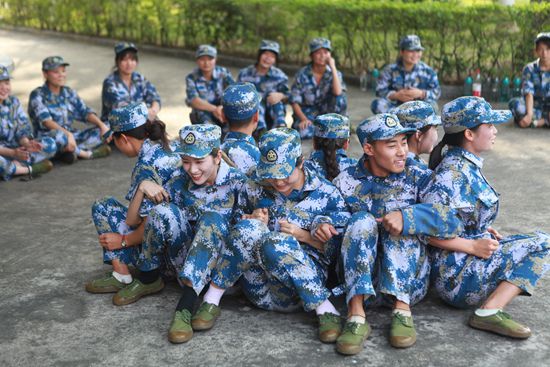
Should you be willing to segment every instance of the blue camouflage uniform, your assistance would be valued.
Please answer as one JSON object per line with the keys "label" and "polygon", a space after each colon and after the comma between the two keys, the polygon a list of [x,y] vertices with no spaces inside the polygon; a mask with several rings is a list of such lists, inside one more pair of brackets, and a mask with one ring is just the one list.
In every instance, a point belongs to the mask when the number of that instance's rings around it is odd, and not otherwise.
{"label": "blue camouflage uniform", "polygon": [[[236,131],[231,131],[235,128],[243,127],[242,122],[250,120],[257,112],[260,108],[261,102],[261,96],[254,85],[246,82],[233,84],[224,91],[222,99],[223,112],[227,119],[230,130],[225,138],[221,148],[235,164],[240,171],[248,175],[253,173],[260,158],[260,153],[252,136]],[[252,122],[245,122],[247,124]]]}
{"label": "blue camouflage uniform", "polygon": [[[323,245],[323,251],[319,250],[308,244],[299,242],[295,237],[279,231],[280,226],[279,221],[284,220],[308,231],[315,231],[321,223],[330,223],[342,231],[349,217],[343,199],[337,189],[328,181],[306,170],[304,186],[299,190],[294,190],[287,196],[272,190],[266,189],[258,205],[268,208],[269,220],[267,225],[256,219],[246,219],[239,222],[231,231],[213,276],[212,282],[222,288],[226,289],[233,285],[242,275],[243,290],[248,299],[258,307],[269,310],[284,311],[293,311],[302,305],[306,311],[313,310],[329,297],[330,292],[325,286],[328,266],[336,255],[335,241],[329,241]],[[261,160],[256,169],[256,180],[288,178],[296,166],[296,162],[301,153],[300,139],[296,131],[288,128],[276,128],[263,135],[260,141]]]}
{"label": "blue camouflage uniform", "polygon": [[[525,96],[530,93],[533,97],[533,121],[539,120],[544,117],[546,126],[550,126],[550,71],[542,71],[540,68],[540,58],[524,66],[522,74],[522,86],[521,90],[522,96],[513,98],[508,102],[509,107],[514,117],[516,123],[520,121],[527,113],[525,101]],[[535,47],[540,40],[550,40],[550,32],[544,32],[538,34],[535,40]]]}
{"label": "blue camouflage uniform", "polygon": [[[274,66],[271,67],[265,75],[259,74],[255,65],[251,65],[239,71],[237,82],[249,82],[255,85],[257,91],[261,94],[262,100],[260,106],[260,112],[257,130],[268,129],[275,127],[286,126],[285,116],[286,112],[285,103],[282,101],[273,105],[268,104],[267,99],[270,93],[275,92],[279,92],[284,94],[288,98],[290,93],[288,85],[288,77],[282,70]],[[259,52],[268,51],[273,52],[279,56],[280,48],[278,42],[263,40],[260,45]]]}
{"label": "blue camouflage uniform", "polygon": [[[244,213],[253,210],[252,198],[258,197],[256,189],[242,172],[229,166],[222,159],[214,185],[195,185],[188,174],[181,168],[179,176],[175,177],[167,184],[171,202],[155,206],[150,212],[146,224],[143,244],[138,266],[143,271],[150,271],[158,268],[162,259],[161,255],[166,252],[173,262],[183,264],[179,270],[179,278],[189,280],[198,295],[210,280],[210,274],[216,263],[220,250],[224,246],[231,225],[241,218]],[[203,158],[210,154],[212,150],[220,146],[221,129],[214,125],[189,125],[180,130],[181,144],[176,153],[195,158]]]}
{"label": "blue camouflage uniform", "polygon": [[[394,108],[389,112],[396,115],[403,127],[413,128],[419,131],[427,126],[437,126],[441,125],[441,119],[439,115],[437,115],[432,105],[423,101],[412,101],[401,104],[400,106]],[[424,169],[428,169],[428,165],[426,163],[420,156],[408,151],[407,160],[407,165],[418,165]]]}
{"label": "blue camouflage uniform", "polygon": [[[332,93],[332,71],[327,64],[326,69],[318,84],[315,80],[312,69],[311,63],[301,69],[296,73],[294,82],[291,88],[291,94],[288,102],[298,104],[303,112],[309,120],[313,121],[317,115],[329,113],[334,113],[346,115],[347,109],[347,103],[346,86],[343,79],[342,73],[338,70],[338,75],[342,88],[342,94],[335,96]],[[325,48],[331,51],[331,44],[329,40],[321,38],[316,38],[310,42],[310,54],[321,48]],[[313,126],[312,125],[300,132],[301,138],[311,138],[313,135]],[[299,120],[294,114],[294,119],[293,128],[298,129]]]}
{"label": "blue camouflage uniform", "polygon": [[[532,294],[537,282],[550,267],[550,236],[542,231],[528,234],[511,235],[499,241],[499,246],[489,259],[483,259],[461,252],[433,249],[432,275],[436,291],[443,300],[456,307],[466,307],[480,304],[492,293],[501,281],[507,281],[517,286],[527,294]],[[458,236],[466,239],[493,238],[488,231],[497,216],[499,204],[499,195],[487,181],[482,172],[483,160],[478,156],[460,147],[449,147],[448,151],[435,171],[435,176],[423,198],[424,203],[440,203],[454,209],[458,218],[464,225]],[[489,104],[479,97],[461,97],[444,106],[442,116],[445,133],[455,133],[462,129],[471,128],[483,123],[498,124],[508,121],[511,117],[510,111],[492,110]]]}
{"label": "blue camouflage uniform", "polygon": [[[68,143],[68,138],[61,130],[50,130],[42,124],[48,120],[52,120],[59,125],[72,133],[77,145],[75,152],[78,155],[81,150],[91,150],[102,144],[100,129],[95,126],[80,130],[73,126],[74,121],[86,122],[88,115],[95,112],[89,107],[85,103],[74,90],[66,86],[61,87],[60,93],[57,95],[51,92],[46,82],[43,85],[33,90],[29,97],[28,113],[38,138],[46,136],[53,138],[56,142],[58,154],[63,152]],[[53,70],[60,66],[65,66],[70,65],[58,56],[44,58],[42,65],[43,71]]]}
{"label": "blue camouflage uniform", "polygon": [[[402,103],[395,100],[390,100],[389,96],[397,91],[407,88],[415,88],[427,91],[424,101],[429,103],[437,110],[437,102],[441,95],[441,91],[438,80],[437,73],[430,67],[421,61],[414,65],[412,71],[406,71],[400,58],[396,63],[389,64],[383,70],[377,82],[376,97],[371,104],[371,109],[374,114],[389,112],[390,109]],[[417,35],[409,35],[402,38],[399,45],[401,50],[421,51],[424,49],[421,45],[420,40]]]}
{"label": "blue camouflage uniform", "polygon": [[[421,300],[428,290],[430,267],[427,249],[417,236],[424,234],[436,233],[442,237],[453,237],[458,229],[458,223],[453,217],[452,212],[442,206],[434,205],[427,206],[419,204],[421,191],[425,188],[431,176],[431,172],[414,165],[406,165],[402,172],[390,174],[386,177],[376,177],[365,166],[367,156],[364,156],[355,167],[350,167],[336,178],[333,182],[340,190],[352,214],[343,239],[341,253],[344,272],[346,298],[348,303],[355,295],[373,296],[379,293],[396,298],[401,301],[412,305]],[[414,131],[409,128],[403,128],[399,123],[396,116],[391,114],[379,114],[364,121],[357,127],[357,134],[362,144],[379,140],[389,139],[397,135]],[[374,220],[396,210],[402,211],[404,229],[401,236],[392,236]]]}
{"label": "blue camouflage uniform", "polygon": [[[130,186],[125,200],[131,201],[135,195],[141,182],[148,180],[162,186],[166,189],[168,181],[178,173],[181,162],[179,155],[165,150],[160,143],[145,139],[141,148],[131,176]],[[126,235],[136,229],[126,225],[128,207],[113,197],[109,196],[94,202],[92,209],[92,217],[97,230],[98,234],[114,232]],[[113,132],[123,132],[131,130],[145,124],[148,112],[145,103],[133,103],[127,106],[113,110],[110,116],[110,124]],[[132,246],[115,250],[103,250],[103,262],[108,263],[115,259],[125,264],[136,265],[139,254],[139,246]],[[139,216],[147,217],[154,204],[149,199],[144,198],[139,209]],[[176,148],[177,144],[173,143],[170,148],[173,152]]]}
{"label": "blue camouflage uniform", "polygon": [[[0,103],[0,147],[2,147],[14,149],[20,147],[20,141],[24,138],[33,139],[32,127],[26,114],[24,111],[18,98],[14,96],[9,96]],[[37,140],[42,146],[42,151],[31,153],[28,161],[22,163],[29,165],[42,161],[53,156],[56,151],[55,141],[49,137],[44,137]],[[16,171],[16,166],[12,157],[8,157],[0,156],[0,177],[8,181]],[[6,67],[0,65],[0,81],[9,80],[10,76]]]}
{"label": "blue camouflage uniform", "polygon": [[[145,102],[148,108],[154,102],[161,104],[160,96],[154,85],[138,72],[133,72],[131,76],[131,84],[129,88],[120,78],[118,71],[114,71],[103,81],[102,94],[102,106],[101,119],[107,122],[110,112],[114,109],[120,108],[133,102]],[[117,55],[127,50],[134,50],[137,54],[138,48],[132,43],[118,43],[115,47],[115,52]]]}
{"label": "blue camouflage uniform", "polygon": [[[221,105],[221,99],[224,91],[227,87],[235,82],[231,73],[228,69],[219,66],[215,66],[210,81],[204,78],[200,69],[196,67],[186,78],[186,103],[189,107],[194,98],[199,98],[217,106]],[[196,124],[205,123],[220,124],[221,122],[216,119],[211,112],[193,109],[190,115],[191,123]],[[196,58],[204,56],[209,56],[216,59],[217,52],[214,47],[207,45],[200,45],[196,52]]]}
{"label": "blue camouflage uniform", "polygon": [[[349,120],[347,117],[337,114],[331,113],[317,116],[313,122],[314,128],[314,136],[319,138],[328,139],[349,139],[350,133],[350,127]],[[311,153],[309,158],[304,163],[304,167],[312,172],[314,172],[322,177],[326,178],[327,174],[324,153],[322,150],[314,150]],[[339,171],[342,172],[349,167],[357,164],[357,160],[349,157],[344,149],[337,149],[335,153]]]}

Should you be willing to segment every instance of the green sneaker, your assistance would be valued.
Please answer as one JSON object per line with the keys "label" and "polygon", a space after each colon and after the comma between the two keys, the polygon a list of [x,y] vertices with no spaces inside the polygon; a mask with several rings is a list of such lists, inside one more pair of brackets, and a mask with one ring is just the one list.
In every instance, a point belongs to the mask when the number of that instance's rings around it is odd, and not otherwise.
{"label": "green sneaker", "polygon": [[365,341],[368,337],[371,331],[370,325],[366,322],[362,324],[354,322],[346,321],[341,335],[337,338],[336,343],[336,350],[340,353],[346,355],[354,355],[358,353],[363,349],[363,345]]}
{"label": "green sneaker", "polygon": [[329,312],[323,314],[318,316],[319,320],[319,338],[321,342],[326,343],[334,343],[340,335],[342,330],[341,325],[341,320],[340,316]]}
{"label": "green sneaker", "polygon": [[137,301],[144,296],[152,294],[159,292],[164,288],[164,284],[163,280],[159,277],[156,281],[150,284],[145,284],[141,283],[138,279],[134,279],[131,283],[122,289],[117,292],[113,297],[113,304],[120,306],[125,305],[133,303]]}
{"label": "green sneaker", "polygon": [[127,285],[119,281],[114,277],[112,272],[108,272],[102,277],[98,279],[93,280],[85,284],[85,288],[87,292],[92,293],[116,293]]}
{"label": "green sneaker", "polygon": [[415,330],[412,316],[405,316],[399,313],[393,313],[392,318],[392,322],[390,332],[390,343],[393,347],[398,348],[406,348],[412,346],[416,341],[416,332]]}
{"label": "green sneaker", "polygon": [[205,302],[203,302],[192,318],[191,324],[193,329],[198,331],[211,329],[213,327],[216,320],[221,314],[221,307]]}
{"label": "green sneaker", "polygon": [[519,339],[528,339],[531,335],[531,330],[527,327],[513,320],[510,315],[502,311],[498,311],[496,314],[489,316],[482,317],[474,313],[469,320],[469,325],[474,328],[492,332],[501,335]]}
{"label": "green sneaker", "polygon": [[94,159],[101,158],[109,156],[111,152],[111,148],[107,145],[105,144],[103,144],[93,150],[91,158]]}
{"label": "green sneaker", "polygon": [[44,160],[42,161],[34,164],[30,166],[29,167],[29,176],[34,177],[36,177],[41,174],[46,173],[52,170],[53,168],[53,163],[49,160]]}
{"label": "green sneaker", "polygon": [[184,309],[180,311],[176,311],[168,333],[168,340],[172,343],[177,344],[184,343],[188,341],[192,338],[193,334],[193,329],[191,326],[191,314],[189,310]]}

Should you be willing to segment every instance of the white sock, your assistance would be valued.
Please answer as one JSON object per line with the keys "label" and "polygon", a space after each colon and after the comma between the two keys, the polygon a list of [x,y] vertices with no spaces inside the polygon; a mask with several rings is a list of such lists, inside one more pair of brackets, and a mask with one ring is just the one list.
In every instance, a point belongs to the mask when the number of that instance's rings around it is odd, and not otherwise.
{"label": "white sock", "polygon": [[336,315],[340,315],[340,314],[335,308],[329,300],[327,299],[320,305],[315,309],[315,311],[317,315],[321,315],[327,313],[331,313]]}
{"label": "white sock", "polygon": [[132,281],[132,275],[130,274],[121,274],[115,271],[112,272],[112,273],[115,278],[116,279],[120,282],[124,284],[130,284]]}
{"label": "white sock", "polygon": [[204,302],[218,306],[219,306],[220,301],[225,291],[225,289],[221,289],[210,285],[208,289],[203,298],[203,302]]}
{"label": "white sock", "polygon": [[499,309],[476,309],[475,312],[475,314],[481,317],[486,317],[491,316],[495,314],[499,311],[502,311]]}
{"label": "white sock", "polygon": [[354,322],[360,324],[365,324],[366,322],[366,317],[359,315],[353,315],[349,317],[348,317],[347,321],[350,322]]}
{"label": "white sock", "polygon": [[409,310],[405,310],[396,308],[392,310],[392,315],[398,313],[402,315],[407,317],[411,317],[412,315],[411,311]]}

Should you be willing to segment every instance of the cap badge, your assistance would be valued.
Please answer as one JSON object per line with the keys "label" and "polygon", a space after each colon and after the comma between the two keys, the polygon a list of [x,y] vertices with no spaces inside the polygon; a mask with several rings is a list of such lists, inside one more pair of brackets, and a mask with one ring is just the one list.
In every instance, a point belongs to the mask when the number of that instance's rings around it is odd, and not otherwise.
{"label": "cap badge", "polygon": [[387,118],[386,116],[385,122],[386,126],[391,128],[397,126],[398,123],[393,117],[389,116]]}
{"label": "cap badge", "polygon": [[268,162],[274,162],[276,161],[278,157],[276,152],[272,149],[268,151],[266,155],[266,158]]}
{"label": "cap badge", "polygon": [[184,142],[189,145],[190,145],[194,144],[196,139],[193,133],[189,133],[184,139]]}

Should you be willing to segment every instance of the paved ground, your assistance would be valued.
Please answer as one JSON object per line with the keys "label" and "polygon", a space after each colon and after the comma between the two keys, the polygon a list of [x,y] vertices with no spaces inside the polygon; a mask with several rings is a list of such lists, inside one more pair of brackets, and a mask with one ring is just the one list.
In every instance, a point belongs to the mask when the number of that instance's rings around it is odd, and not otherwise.
{"label": "paved ground", "polygon": [[[299,365],[492,366],[547,366],[550,359],[550,319],[547,315],[550,298],[550,279],[541,282],[534,297],[521,297],[511,304],[508,311],[531,327],[535,333],[528,341],[513,341],[470,329],[466,324],[469,312],[448,307],[432,295],[413,309],[419,338],[415,347],[405,350],[395,350],[388,344],[389,309],[370,310],[367,316],[374,330],[361,355],[345,358],[336,354],[333,345],[324,345],[316,340],[316,320],[314,315],[303,313],[289,314],[269,313],[254,308],[241,297],[226,297],[222,302],[222,317],[211,332],[199,333],[186,345],[173,346],[167,341],[166,334],[178,295],[178,287],[170,283],[162,293],[125,307],[112,306],[110,295],[88,295],[83,288],[85,281],[99,275],[106,269],[101,262],[101,252],[90,216],[90,206],[95,199],[109,194],[123,199],[134,162],[117,152],[108,159],[80,162],[72,166],[57,166],[53,172],[31,182],[0,182],[0,193],[2,233],[0,242],[0,366],[171,365]],[[488,178],[502,195],[500,216],[494,225],[506,234],[542,229],[550,232],[548,209],[550,193],[550,131],[520,131],[508,125],[501,127],[495,150],[486,156],[485,171]],[[40,61],[47,56],[60,53],[70,64],[68,81],[92,107],[99,109],[101,84],[113,64],[113,47],[44,35],[0,30],[1,53],[8,52],[17,64],[12,89],[26,106],[29,91],[41,84]],[[173,135],[187,120],[188,110],[184,105],[184,77],[193,67],[193,61],[162,55],[157,52],[140,52],[140,69],[158,88],[163,100],[161,118],[168,122]],[[350,91],[350,114],[354,124],[371,114],[368,109],[372,96],[352,87]],[[352,155],[359,156],[359,150],[354,140]]]}

